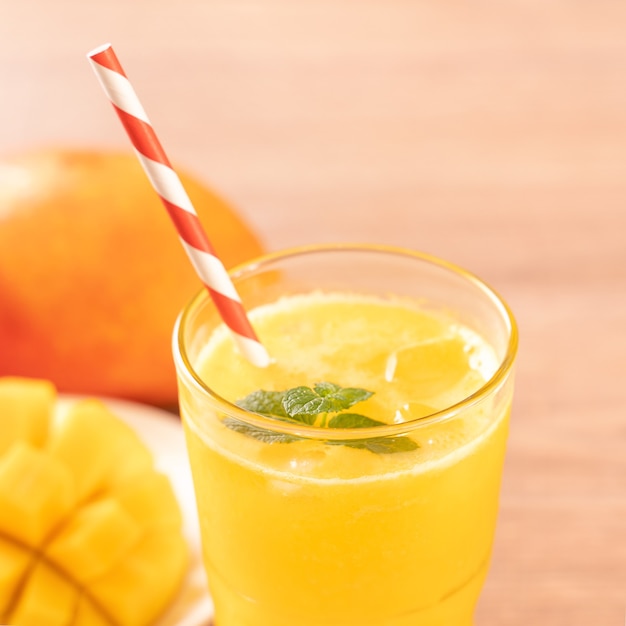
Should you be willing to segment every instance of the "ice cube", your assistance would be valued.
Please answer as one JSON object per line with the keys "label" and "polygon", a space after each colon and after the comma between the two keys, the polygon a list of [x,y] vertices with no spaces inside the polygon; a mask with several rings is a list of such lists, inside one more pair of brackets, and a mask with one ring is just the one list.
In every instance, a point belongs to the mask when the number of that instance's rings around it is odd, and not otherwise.
{"label": "ice cube", "polygon": [[387,381],[405,387],[410,393],[410,397],[424,399],[435,397],[449,389],[454,387],[463,379],[470,369],[464,341],[457,337],[450,337],[428,340],[413,344],[395,351],[387,358],[384,374]]}

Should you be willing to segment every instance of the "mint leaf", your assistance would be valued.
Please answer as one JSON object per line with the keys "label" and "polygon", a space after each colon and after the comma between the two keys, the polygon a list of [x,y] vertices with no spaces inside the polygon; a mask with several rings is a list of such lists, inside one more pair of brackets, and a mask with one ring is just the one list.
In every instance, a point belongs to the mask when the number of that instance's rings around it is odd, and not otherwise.
{"label": "mint leaf", "polygon": [[263,442],[271,444],[276,443],[290,443],[298,440],[296,437],[286,434],[260,428],[237,420],[232,418],[225,418],[222,423],[230,429]]}
{"label": "mint leaf", "polygon": [[385,423],[359,414],[351,413],[340,413],[329,420],[326,427],[333,428],[364,428],[376,426],[385,425]]}
{"label": "mint leaf", "polygon": [[323,397],[337,392],[343,390],[340,386],[336,384],[322,381],[314,384],[313,388],[317,394]]}
{"label": "mint leaf", "polygon": [[407,437],[378,437],[374,438],[359,440],[337,441],[328,441],[327,443],[333,445],[343,445],[359,449],[365,449],[377,454],[386,454],[412,451],[419,448],[419,445],[413,440]]}
{"label": "mint leaf", "polygon": [[314,391],[321,396],[341,405],[337,410],[345,410],[357,403],[369,399],[374,393],[360,388],[343,388],[335,384],[327,382],[321,382],[314,385]]}
{"label": "mint leaf", "polygon": [[283,408],[290,417],[294,418],[298,415],[297,419],[309,424],[313,424],[317,415],[328,412],[326,408],[328,402],[309,387],[299,386],[286,391],[283,400]]}
{"label": "mint leaf", "polygon": [[[365,449],[378,454],[384,454],[413,451],[419,447],[415,441],[407,437],[377,437],[361,440],[327,441],[331,444],[338,444],[360,449]],[[366,428],[374,426],[385,425],[384,423],[362,415],[353,413],[341,413],[330,419],[327,425],[330,428]]]}
{"label": "mint leaf", "polygon": [[287,414],[284,409],[282,404],[285,392],[258,390],[237,401],[236,405],[246,410],[268,416],[287,418]]}
{"label": "mint leaf", "polygon": [[[292,417],[299,416],[314,416],[324,413],[337,413],[349,408],[355,404],[365,400],[372,396],[372,392],[357,388],[343,388],[335,384],[326,382],[315,383],[314,389],[304,386],[300,386],[286,391],[283,400],[283,406],[287,414]],[[313,423],[314,420],[306,423]]]}
{"label": "mint leaf", "polygon": [[420,447],[414,440],[405,436],[403,437],[383,437],[375,438],[359,441],[352,442],[346,445],[359,444],[353,447],[362,448],[378,454],[386,454],[412,451]]}

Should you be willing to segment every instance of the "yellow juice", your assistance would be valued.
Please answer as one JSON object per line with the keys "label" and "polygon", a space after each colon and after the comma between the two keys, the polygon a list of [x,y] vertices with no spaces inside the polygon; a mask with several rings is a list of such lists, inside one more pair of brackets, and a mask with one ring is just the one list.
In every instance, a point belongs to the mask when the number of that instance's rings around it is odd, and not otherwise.
{"label": "yellow juice", "polygon": [[[251,320],[274,361],[265,369],[252,367],[237,351],[224,326],[214,331],[199,352],[193,368],[216,394],[232,403],[258,389],[278,391],[323,381],[370,390],[373,396],[349,409],[390,425],[373,429],[394,438],[411,438],[414,450],[381,451],[325,439],[330,429],[310,427],[300,436],[291,432],[288,440],[263,441],[227,426],[226,413],[195,401],[192,387],[181,384],[181,408],[195,485],[203,539],[204,558],[216,611],[216,626],[469,626],[490,558],[511,400],[511,385],[507,383],[458,410],[440,414],[480,390],[501,364],[490,344],[451,314],[426,310],[415,300],[318,291],[283,298],[250,311]],[[272,429],[275,420],[260,417],[262,428]]]}

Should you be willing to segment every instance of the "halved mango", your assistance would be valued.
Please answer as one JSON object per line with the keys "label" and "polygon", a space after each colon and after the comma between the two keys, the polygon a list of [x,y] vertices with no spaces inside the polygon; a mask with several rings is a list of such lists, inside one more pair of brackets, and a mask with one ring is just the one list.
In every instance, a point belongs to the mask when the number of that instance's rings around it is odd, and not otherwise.
{"label": "halved mango", "polygon": [[135,431],[99,400],[56,401],[54,388],[44,381],[0,378],[0,477],[0,622],[18,626],[149,626],[167,606],[180,586],[187,565],[187,547],[183,536],[181,511],[168,478],[156,471],[151,453]]}

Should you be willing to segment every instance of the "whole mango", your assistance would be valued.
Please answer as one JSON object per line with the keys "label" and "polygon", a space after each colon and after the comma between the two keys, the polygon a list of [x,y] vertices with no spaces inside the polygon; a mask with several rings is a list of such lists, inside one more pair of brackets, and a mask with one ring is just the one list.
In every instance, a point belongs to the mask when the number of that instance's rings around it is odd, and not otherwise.
{"label": "whole mango", "polygon": [[[50,149],[33,151],[0,160],[0,375],[28,376],[52,380],[59,391],[114,396],[168,407],[176,403],[176,378],[171,356],[171,334],[178,311],[201,286],[179,241],[174,226],[133,153]],[[227,268],[261,254],[262,247],[257,237],[236,211],[199,181],[178,170],[184,186],[216,250]]]}

